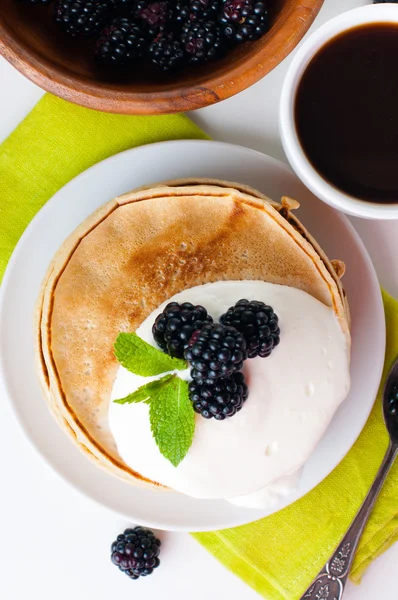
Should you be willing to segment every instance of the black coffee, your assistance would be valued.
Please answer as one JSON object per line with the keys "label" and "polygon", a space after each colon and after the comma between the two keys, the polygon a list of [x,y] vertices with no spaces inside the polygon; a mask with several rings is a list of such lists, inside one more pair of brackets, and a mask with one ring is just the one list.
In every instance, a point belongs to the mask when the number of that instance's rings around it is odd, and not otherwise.
{"label": "black coffee", "polygon": [[334,186],[351,195],[365,200],[384,203],[398,202],[398,25],[380,23],[357,27],[341,34],[330,41],[317,53],[305,71],[298,88],[295,103],[295,118],[297,132],[302,146],[309,160],[317,171]]}

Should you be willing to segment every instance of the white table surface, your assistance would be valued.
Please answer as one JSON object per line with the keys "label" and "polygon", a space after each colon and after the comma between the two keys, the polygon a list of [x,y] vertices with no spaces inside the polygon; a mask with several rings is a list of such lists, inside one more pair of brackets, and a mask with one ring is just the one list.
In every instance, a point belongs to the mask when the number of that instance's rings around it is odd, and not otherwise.
{"label": "white table surface", "polygon": [[[152,577],[133,583],[110,564],[108,547],[117,534],[129,524],[71,489],[51,471],[34,452],[16,424],[4,396],[4,391],[0,388],[0,448],[2,481],[0,499],[0,599],[5,600],[22,600],[26,599],[56,600],[107,600],[111,598],[134,597],[143,600],[158,597],[164,600],[195,600],[225,598],[232,600],[255,600],[258,595],[221,565],[186,533],[162,533],[162,566]],[[289,58],[267,77],[241,94],[219,104],[199,111],[191,115],[194,121],[215,139],[244,145],[284,160],[277,124],[277,107],[282,82]],[[352,219],[370,253],[382,284],[389,292],[398,297],[398,222],[369,222]],[[42,95],[42,91],[26,80],[0,57],[0,141],[8,135]],[[373,563],[359,588],[349,583],[345,597],[349,600],[398,600],[398,591],[395,572],[398,562],[398,544]],[[344,10],[369,4],[371,0],[325,0],[325,4],[313,27]]]}

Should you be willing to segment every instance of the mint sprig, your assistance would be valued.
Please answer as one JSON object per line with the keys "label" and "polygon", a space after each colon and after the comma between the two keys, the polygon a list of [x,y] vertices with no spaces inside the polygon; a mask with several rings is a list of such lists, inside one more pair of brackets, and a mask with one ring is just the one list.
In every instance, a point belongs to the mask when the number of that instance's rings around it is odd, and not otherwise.
{"label": "mint sprig", "polygon": [[193,440],[195,427],[195,415],[192,404],[189,398],[189,394],[188,383],[175,376],[166,386],[163,386],[159,394],[150,402],[150,418],[151,430],[161,453],[167,459],[176,467],[183,460],[191,446]]}
{"label": "mint sprig", "polygon": [[117,338],[114,347],[115,356],[120,364],[128,370],[140,376],[153,376],[170,371],[177,370],[183,370],[187,368],[187,363],[183,360],[174,358],[163,352],[155,348],[143,340],[135,333],[120,333]]}
{"label": "mint sprig", "polygon": [[122,405],[143,402],[149,404],[151,400],[157,397],[165,385],[167,385],[175,376],[170,374],[161,378],[148,383],[140,387],[134,392],[125,397],[120,399],[114,400],[114,402]]}
{"label": "mint sprig", "polygon": [[117,404],[128,404],[142,402],[149,404],[149,414],[152,434],[162,455],[176,467],[184,459],[190,448],[193,440],[195,428],[195,414],[189,396],[188,383],[175,375],[167,375],[159,379],[148,383],[140,387],[136,391],[122,399],[114,400]]}

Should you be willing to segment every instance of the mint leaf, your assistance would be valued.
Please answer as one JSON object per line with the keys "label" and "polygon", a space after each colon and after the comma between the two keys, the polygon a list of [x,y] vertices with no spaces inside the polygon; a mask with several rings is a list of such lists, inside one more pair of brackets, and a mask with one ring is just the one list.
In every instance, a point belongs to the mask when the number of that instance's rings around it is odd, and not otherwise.
{"label": "mint leaf", "polygon": [[142,340],[136,333],[120,333],[117,338],[114,347],[115,356],[121,365],[130,371],[141,376],[154,376],[168,371],[179,370],[183,370],[187,368],[187,364],[184,360],[173,358]]}
{"label": "mint leaf", "polygon": [[121,399],[114,400],[115,403],[122,404],[128,404],[142,402],[149,404],[150,401],[158,396],[161,391],[176,375],[166,375],[166,376],[148,383],[138,388],[136,391]]}
{"label": "mint leaf", "polygon": [[160,392],[150,403],[150,418],[151,430],[162,455],[171,462],[176,468],[186,455],[192,443],[195,427],[195,415],[192,404],[189,398],[189,394],[188,383],[175,376]]}

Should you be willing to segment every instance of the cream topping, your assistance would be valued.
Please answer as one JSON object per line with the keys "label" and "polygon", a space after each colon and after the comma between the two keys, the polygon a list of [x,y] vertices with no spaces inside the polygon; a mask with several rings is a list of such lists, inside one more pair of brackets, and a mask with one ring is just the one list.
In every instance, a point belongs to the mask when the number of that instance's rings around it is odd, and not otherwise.
{"label": "cream topping", "polygon": [[[133,469],[148,478],[180,492],[199,498],[224,498],[245,506],[265,506],[278,494],[285,495],[297,485],[297,475],[290,476],[302,467],[323,435],[338,407],[348,394],[350,384],[348,344],[333,310],[301,290],[259,281],[221,281],[188,289],[167,300],[204,305],[215,320],[239,299],[260,300],[272,306],[278,315],[281,329],[281,342],[267,359],[250,359],[245,362],[244,372],[249,389],[249,396],[241,411],[235,416],[224,421],[206,420],[197,415],[194,441],[187,455],[176,469],[160,454],[150,430],[147,404],[118,405],[110,401],[109,412],[110,427],[121,457]],[[124,397],[151,379],[137,376],[120,367],[112,389],[111,400]],[[151,330],[155,318],[168,302],[153,312],[136,331],[139,336],[156,347]],[[189,380],[189,370],[177,374]]]}

